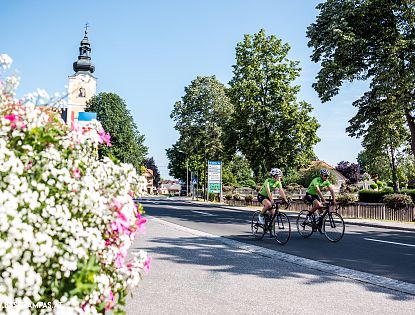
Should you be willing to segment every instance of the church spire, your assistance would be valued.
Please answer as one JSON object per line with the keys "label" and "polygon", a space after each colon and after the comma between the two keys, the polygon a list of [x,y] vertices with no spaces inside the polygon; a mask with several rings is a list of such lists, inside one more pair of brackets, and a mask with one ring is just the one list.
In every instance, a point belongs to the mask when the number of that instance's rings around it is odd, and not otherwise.
{"label": "church spire", "polygon": [[88,36],[88,23],[86,23],[85,28],[84,37],[80,43],[78,60],[73,63],[73,68],[76,73],[81,72],[89,72],[91,75],[94,71],[96,67],[92,64],[90,54],[91,50],[89,41]]}

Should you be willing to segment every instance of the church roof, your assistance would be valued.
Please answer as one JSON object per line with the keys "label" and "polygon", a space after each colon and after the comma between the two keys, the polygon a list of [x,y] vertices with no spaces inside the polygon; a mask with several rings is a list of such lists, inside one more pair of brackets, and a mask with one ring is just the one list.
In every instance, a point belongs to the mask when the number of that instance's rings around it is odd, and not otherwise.
{"label": "church roof", "polygon": [[84,35],[84,37],[80,43],[78,60],[73,63],[73,68],[76,73],[85,72],[83,73],[91,74],[95,71],[95,67],[91,61],[90,52],[91,54],[91,49],[88,37],[87,27],[86,27]]}

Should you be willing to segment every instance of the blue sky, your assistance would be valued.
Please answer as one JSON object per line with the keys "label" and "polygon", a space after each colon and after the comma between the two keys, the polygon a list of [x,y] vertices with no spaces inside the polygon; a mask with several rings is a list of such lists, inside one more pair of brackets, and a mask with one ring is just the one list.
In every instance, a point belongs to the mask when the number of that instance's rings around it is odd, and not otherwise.
{"label": "blue sky", "polygon": [[43,87],[50,93],[65,91],[69,75],[73,75],[72,64],[77,58],[79,44],[83,36],[85,22],[90,24],[89,35],[92,51],[91,56],[96,68],[94,75],[98,78],[97,92],[115,92],[124,99],[140,131],[146,137],[145,145],[149,147],[149,156],[153,156],[163,178],[169,178],[165,152],[178,138],[178,134],[174,129],[174,123],[169,117],[174,105],[184,94],[184,89],[196,76],[215,76],[226,85],[232,77],[232,66],[235,62],[235,46],[248,33],[253,34],[264,28],[268,36],[273,34],[291,46],[290,59],[300,61],[301,75],[297,82],[302,87],[297,99],[311,103],[314,108],[313,113],[321,125],[318,131],[321,142],[314,147],[318,158],[334,165],[343,160],[355,162],[358,153],[361,149],[360,140],[351,138],[344,131],[356,111],[351,103],[363,94],[365,84],[348,83],[343,86],[339,95],[323,105],[311,86],[320,66],[310,61],[312,50],[307,47],[306,28],[315,21],[317,13],[315,6],[322,1],[306,0],[223,0],[197,1],[192,0],[112,1],[44,1],[2,0],[0,6],[0,25],[2,41],[0,52],[10,55],[14,60],[13,67],[21,77],[18,96]]}

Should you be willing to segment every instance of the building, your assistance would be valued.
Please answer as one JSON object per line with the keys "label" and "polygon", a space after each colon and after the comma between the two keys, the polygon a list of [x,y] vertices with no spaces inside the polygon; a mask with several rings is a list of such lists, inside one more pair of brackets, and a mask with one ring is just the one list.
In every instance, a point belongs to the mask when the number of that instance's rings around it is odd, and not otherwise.
{"label": "building", "polygon": [[148,194],[152,194],[154,189],[153,185],[153,181],[154,177],[153,170],[151,169],[146,169],[146,170],[143,175],[146,179],[146,184],[147,192]]}
{"label": "building", "polygon": [[181,190],[181,186],[178,181],[174,180],[163,180],[160,182],[160,186],[158,190],[160,194],[165,195],[179,195]]}
{"label": "building", "polygon": [[96,93],[97,78],[91,74],[95,71],[95,67],[91,61],[90,52],[91,54],[91,46],[88,38],[87,25],[84,33],[84,37],[80,43],[78,60],[73,63],[73,69],[75,73],[69,77],[68,92],[68,99],[67,108],[62,112],[62,117],[67,124],[70,125],[74,122],[78,122],[79,111],[84,113],[87,101],[91,99]]}

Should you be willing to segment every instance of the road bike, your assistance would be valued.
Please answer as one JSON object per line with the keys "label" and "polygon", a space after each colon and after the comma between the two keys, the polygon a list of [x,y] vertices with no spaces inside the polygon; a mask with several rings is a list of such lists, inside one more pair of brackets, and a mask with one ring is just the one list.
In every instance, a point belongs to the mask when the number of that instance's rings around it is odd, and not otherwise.
{"label": "road bike", "polygon": [[333,242],[337,242],[341,240],[344,234],[345,228],[344,220],[338,212],[336,211],[340,208],[340,204],[333,210],[335,211],[330,211],[331,206],[331,202],[327,202],[320,209],[324,210],[323,214],[319,218],[308,210],[302,210],[299,214],[296,221],[297,230],[302,237],[307,238],[311,236],[313,232],[318,231],[326,237],[329,241]]}
{"label": "road bike", "polygon": [[[264,216],[265,224],[261,224],[259,221],[259,214],[261,213],[260,209],[254,212],[251,222],[251,229],[253,236],[257,239],[262,239],[267,231],[270,233],[270,237],[274,237],[277,242],[282,245],[286,244],[290,238],[291,230],[290,222],[286,214],[279,211],[279,205],[284,202],[281,200],[276,200],[271,208],[276,210],[272,218],[268,211]],[[289,207],[288,203],[285,209]]]}

